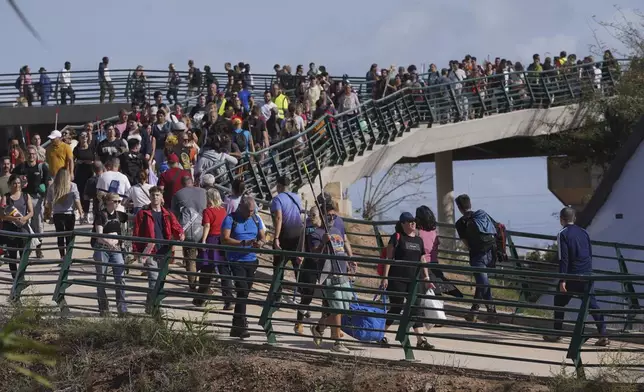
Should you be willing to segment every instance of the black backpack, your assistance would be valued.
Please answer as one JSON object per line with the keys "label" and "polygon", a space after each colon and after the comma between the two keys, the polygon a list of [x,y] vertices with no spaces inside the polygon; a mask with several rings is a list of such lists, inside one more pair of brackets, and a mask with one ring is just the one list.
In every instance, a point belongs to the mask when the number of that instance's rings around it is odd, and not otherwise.
{"label": "black backpack", "polygon": [[248,150],[248,146],[249,142],[245,135],[246,131],[241,131],[243,132],[235,133],[234,136],[233,141],[238,147],[240,151],[240,152],[244,152]]}
{"label": "black backpack", "polygon": [[485,234],[480,232],[471,214],[465,221],[466,225],[466,234],[469,247],[477,251],[487,251],[493,248],[493,261],[491,266],[489,267],[494,268],[497,262],[503,262],[508,260],[506,249],[506,229],[504,225],[496,222],[495,220],[488,215],[494,226],[496,231],[496,234]]}
{"label": "black backpack", "polygon": [[198,68],[194,68],[193,73],[192,83],[191,84],[198,87],[202,85],[203,81],[203,76],[201,70]]}
{"label": "black backpack", "polygon": [[20,91],[22,88],[22,80],[20,76],[16,79],[15,84],[15,88]]}

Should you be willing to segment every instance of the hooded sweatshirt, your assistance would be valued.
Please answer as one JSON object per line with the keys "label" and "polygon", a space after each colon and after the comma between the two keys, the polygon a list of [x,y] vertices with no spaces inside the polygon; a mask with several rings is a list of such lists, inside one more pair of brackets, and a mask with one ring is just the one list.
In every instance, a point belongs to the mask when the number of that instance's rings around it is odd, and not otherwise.
{"label": "hooded sweatshirt", "polygon": [[204,174],[209,173],[213,174],[216,177],[226,172],[226,166],[221,164],[228,162],[233,166],[237,164],[238,160],[234,157],[228,154],[218,152],[212,149],[210,149],[199,155],[195,168],[195,177],[197,178]]}

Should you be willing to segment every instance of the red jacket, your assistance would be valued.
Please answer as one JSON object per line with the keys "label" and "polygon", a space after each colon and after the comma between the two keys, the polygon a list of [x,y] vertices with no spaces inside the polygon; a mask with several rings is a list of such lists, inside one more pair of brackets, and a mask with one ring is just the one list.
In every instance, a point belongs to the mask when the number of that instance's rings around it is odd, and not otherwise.
{"label": "red jacket", "polygon": [[[154,220],[150,206],[145,206],[136,214],[134,223],[133,236],[138,237],[155,239]],[[174,215],[166,209],[162,207],[161,210],[164,222],[163,226],[164,234],[164,239],[168,240],[173,239],[178,240],[180,235],[181,235],[185,232]],[[145,249],[148,243],[133,242],[134,251],[141,254]],[[156,253],[156,247],[152,247],[151,253]]]}

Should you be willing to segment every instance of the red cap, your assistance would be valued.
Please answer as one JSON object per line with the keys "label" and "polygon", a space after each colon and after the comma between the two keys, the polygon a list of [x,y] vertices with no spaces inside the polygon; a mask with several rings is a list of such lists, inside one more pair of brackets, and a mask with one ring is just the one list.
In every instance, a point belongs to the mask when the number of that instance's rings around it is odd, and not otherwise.
{"label": "red cap", "polygon": [[178,157],[175,153],[172,153],[168,155],[168,162],[171,163],[177,163],[179,162],[179,158]]}

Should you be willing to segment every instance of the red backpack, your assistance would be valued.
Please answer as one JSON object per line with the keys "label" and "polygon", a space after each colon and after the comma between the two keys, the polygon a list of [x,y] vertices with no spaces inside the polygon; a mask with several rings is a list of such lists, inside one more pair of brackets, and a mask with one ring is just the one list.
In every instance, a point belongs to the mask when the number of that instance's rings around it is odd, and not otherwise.
{"label": "red backpack", "polygon": [[[386,264],[378,264],[377,267],[377,273],[379,276],[383,276],[385,271],[385,268]],[[385,247],[381,250],[380,259],[386,260],[387,258],[387,247]],[[396,233],[396,241],[398,242],[400,239],[400,233]]]}

